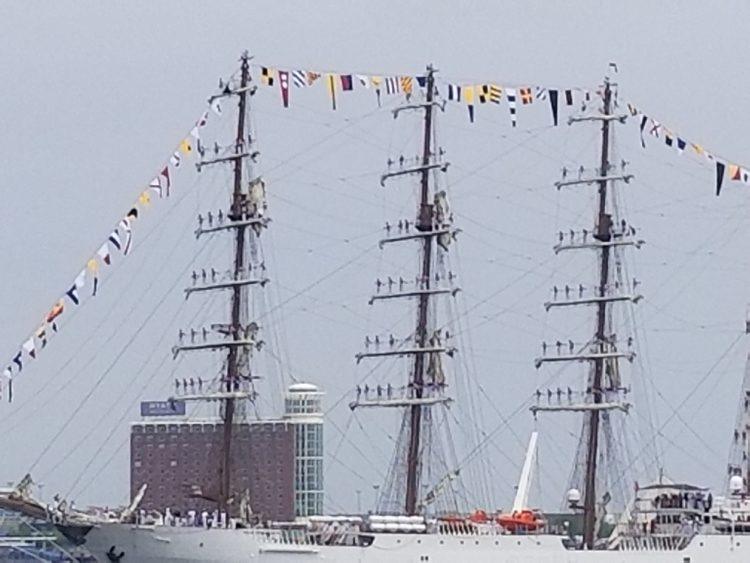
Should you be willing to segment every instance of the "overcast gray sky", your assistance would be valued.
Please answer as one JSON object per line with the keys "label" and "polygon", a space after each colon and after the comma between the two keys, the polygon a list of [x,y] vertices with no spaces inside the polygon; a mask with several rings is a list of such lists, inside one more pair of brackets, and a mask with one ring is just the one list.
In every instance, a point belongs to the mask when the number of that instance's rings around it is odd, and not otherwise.
{"label": "overcast gray sky", "polygon": [[[0,354],[7,359],[72,280],[202,110],[219,77],[232,73],[243,48],[273,67],[414,75],[433,62],[443,78],[460,82],[596,86],[612,60],[619,64],[620,95],[690,139],[750,166],[746,114],[750,106],[743,66],[750,6],[742,2],[437,2],[357,2],[22,2],[0,4],[0,62],[1,92],[0,181],[6,212],[0,227],[0,253],[4,266]],[[388,157],[416,153],[420,125],[412,119],[396,120],[366,92],[340,97],[340,110],[332,113],[322,85],[313,93],[292,93],[292,108],[282,109],[277,89],[264,89],[252,100],[274,223],[263,243],[274,282],[269,292],[270,306],[292,299],[272,315],[286,372],[324,386],[330,407],[366,373],[352,362],[365,337],[401,317],[392,309],[367,306],[375,277],[396,274],[414,257],[376,248],[382,222],[412,214],[409,182],[383,190],[377,181]],[[0,481],[18,480],[31,465],[48,492],[71,490],[79,503],[123,503],[128,495],[127,422],[137,418],[137,399],[163,396],[176,369],[167,356],[179,328],[211,319],[198,299],[183,308],[181,289],[193,260],[198,268],[226,260],[218,245],[198,246],[191,235],[196,212],[221,206],[227,173],[182,171],[172,199],[158,204],[136,227],[134,252],[104,277],[100,294],[63,323],[61,333],[16,382],[16,403],[0,405]],[[452,107],[438,118],[439,141],[453,164],[446,181],[463,235],[458,245],[463,327],[471,337],[471,358],[451,370],[482,384],[480,427],[491,432],[545,380],[532,366],[542,339],[588,336],[584,316],[568,322],[542,308],[552,286],[591,278],[593,262],[552,256],[555,231],[592,225],[589,196],[553,190],[561,166],[597,163],[596,131],[587,127],[550,129],[547,106],[520,109],[519,129],[511,130],[505,104],[496,109],[478,108],[477,124],[469,125],[464,108]],[[649,243],[629,258],[646,299],[639,307],[639,330],[647,346],[635,371],[648,379],[657,416],[662,422],[701,383],[662,432],[665,471],[674,478],[721,486],[748,344],[741,338],[750,278],[746,248],[750,190],[729,184],[719,199],[713,196],[714,170],[707,164],[652,142],[640,149],[635,125],[617,128],[616,155],[629,161],[637,180],[621,192],[629,220]],[[394,424],[366,413],[352,419],[344,402],[332,408],[327,447],[342,462],[328,461],[327,482],[369,492],[387,467]],[[497,473],[494,503],[507,506],[533,420],[524,407],[485,451]],[[555,507],[564,489],[577,423],[555,425],[540,421],[543,507]],[[44,450],[62,423],[94,389],[59,442]],[[355,507],[343,486],[330,493],[331,509]],[[231,126],[226,120],[209,133],[228,142]],[[404,374],[395,367],[378,380],[396,380]],[[268,384],[268,403],[279,399]],[[334,423],[351,437],[342,441]]]}

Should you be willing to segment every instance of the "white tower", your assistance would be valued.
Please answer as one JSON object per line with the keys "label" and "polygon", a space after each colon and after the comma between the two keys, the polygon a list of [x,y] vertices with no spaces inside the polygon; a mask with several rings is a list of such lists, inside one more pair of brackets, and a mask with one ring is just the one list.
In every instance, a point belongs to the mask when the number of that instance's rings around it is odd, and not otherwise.
{"label": "white tower", "polygon": [[323,394],[315,385],[307,383],[296,383],[289,387],[285,401],[285,411],[284,418],[295,426],[294,466],[295,484],[295,515],[300,516],[323,515],[324,482],[323,475],[323,413],[321,405]]}

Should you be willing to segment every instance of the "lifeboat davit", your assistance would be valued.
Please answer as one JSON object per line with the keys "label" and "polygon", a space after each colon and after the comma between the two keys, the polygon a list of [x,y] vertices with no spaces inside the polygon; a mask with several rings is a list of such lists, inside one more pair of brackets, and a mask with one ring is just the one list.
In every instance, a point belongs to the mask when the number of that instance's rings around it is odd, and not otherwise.
{"label": "lifeboat davit", "polygon": [[539,512],[528,509],[521,509],[523,510],[513,512],[509,514],[502,514],[496,517],[496,522],[504,528],[512,533],[520,533],[539,530],[546,524]]}

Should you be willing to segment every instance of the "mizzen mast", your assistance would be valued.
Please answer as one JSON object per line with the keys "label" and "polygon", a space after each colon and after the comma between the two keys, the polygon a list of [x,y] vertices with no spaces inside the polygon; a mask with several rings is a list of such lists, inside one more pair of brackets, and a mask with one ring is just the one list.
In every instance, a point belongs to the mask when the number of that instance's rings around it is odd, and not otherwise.
{"label": "mizzen mast", "polygon": [[233,429],[238,411],[244,412],[244,401],[253,400],[250,356],[253,349],[259,349],[262,343],[258,338],[259,325],[249,320],[249,289],[254,286],[263,287],[268,280],[264,264],[254,264],[247,251],[254,249],[255,239],[267,225],[264,181],[259,177],[245,178],[246,158],[254,163],[259,153],[253,149],[254,142],[247,123],[248,97],[254,94],[255,88],[251,83],[249,54],[242,54],[239,80],[220,85],[223,91],[209,100],[214,104],[226,97],[238,97],[238,112],[235,141],[228,147],[213,146],[214,158],[206,158],[207,150],[199,145],[198,151],[203,159],[195,165],[199,171],[204,167],[217,164],[229,164],[233,170],[233,181],[229,211],[198,216],[199,225],[195,236],[232,231],[234,248],[232,268],[222,275],[212,268],[208,274],[203,269],[201,275],[193,272],[193,286],[186,289],[186,298],[195,292],[227,291],[231,293],[229,323],[213,323],[209,329],[191,330],[189,335],[180,331],[180,344],[174,347],[174,354],[198,350],[218,350],[226,353],[225,372],[219,380],[216,391],[203,393],[202,381],[196,394],[192,384],[190,393],[179,396],[182,400],[220,401],[223,427],[222,448],[218,461],[218,495],[216,501],[221,511],[226,511],[236,491],[232,491],[232,447]]}

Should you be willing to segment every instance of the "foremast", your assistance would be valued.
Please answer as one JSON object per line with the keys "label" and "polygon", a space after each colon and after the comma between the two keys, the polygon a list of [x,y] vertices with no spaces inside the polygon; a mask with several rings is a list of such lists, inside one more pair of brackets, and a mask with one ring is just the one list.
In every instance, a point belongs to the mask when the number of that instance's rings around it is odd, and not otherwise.
{"label": "foremast", "polygon": [[199,145],[198,150],[202,158],[196,165],[198,171],[207,166],[218,164],[229,164],[233,171],[232,191],[228,211],[199,216],[196,237],[216,233],[231,233],[233,240],[233,256],[231,268],[224,276],[212,268],[207,275],[205,268],[200,275],[193,273],[193,286],[186,288],[186,298],[196,292],[227,291],[231,292],[229,322],[211,324],[210,330],[190,331],[188,344],[186,333],[180,332],[180,344],[174,348],[175,356],[184,352],[200,350],[217,350],[226,354],[224,370],[212,392],[204,388],[201,380],[196,394],[192,379],[189,393],[183,393],[179,398],[188,400],[221,402],[220,414],[223,428],[221,454],[217,460],[218,491],[206,497],[216,501],[220,511],[227,512],[236,492],[232,490],[232,452],[233,432],[238,406],[255,399],[252,383],[253,378],[250,368],[250,356],[253,349],[259,349],[263,342],[258,339],[258,324],[249,320],[249,291],[252,286],[263,287],[267,282],[264,264],[253,264],[248,255],[248,245],[254,249],[255,239],[267,225],[264,181],[259,177],[245,178],[246,161],[255,162],[258,156],[248,125],[249,97],[256,92],[251,83],[249,54],[245,51],[241,58],[239,81],[235,79],[226,84],[220,83],[221,92],[209,100],[213,105],[223,98],[238,97],[238,111],[235,140],[229,147],[214,146],[214,158],[206,158],[206,149]]}
{"label": "foremast", "polygon": [[[425,433],[431,407],[450,401],[444,392],[445,385],[441,356],[455,352],[447,341],[449,336],[436,326],[434,316],[431,311],[435,298],[441,295],[455,295],[457,288],[452,286],[453,275],[441,275],[435,271],[434,264],[437,244],[445,250],[455,235],[445,193],[432,188],[431,176],[438,171],[446,172],[448,164],[442,161],[442,151],[436,152],[433,147],[434,111],[442,106],[436,102],[435,70],[429,65],[424,80],[424,101],[407,105],[394,110],[394,118],[406,110],[423,111],[422,155],[412,164],[401,156],[398,170],[391,169],[381,177],[381,186],[389,179],[416,174],[419,178],[419,196],[415,221],[398,221],[398,226],[386,224],[386,238],[381,240],[381,246],[407,241],[416,241],[420,248],[417,274],[413,282],[400,277],[397,283],[390,275],[387,282],[377,281],[377,292],[369,302],[402,298],[417,300],[415,328],[412,336],[397,340],[392,336],[382,346],[389,345],[389,349],[383,350],[378,335],[372,340],[368,337],[365,342],[366,351],[357,355],[357,360],[390,356],[413,357],[412,366],[406,386],[402,388],[380,387],[371,391],[367,385],[364,390],[358,387],[356,400],[349,405],[353,409],[367,407],[395,407],[404,409],[404,416],[392,473],[400,474],[402,464],[405,471],[402,488],[403,502],[401,510],[408,515],[416,515],[423,511],[425,504],[419,493],[424,469]],[[406,454],[401,456],[399,450],[403,450]]]}
{"label": "foremast", "polygon": [[[613,113],[613,85],[606,78],[602,94],[602,111],[594,115],[570,118],[569,123],[601,121],[600,165],[594,176],[586,177],[582,168],[577,179],[568,179],[565,170],[563,180],[555,184],[558,189],[589,185],[597,185],[597,210],[594,230],[571,231],[568,240],[562,232],[554,249],[556,253],[569,250],[594,250],[598,255],[598,278],[593,293],[581,284],[578,288],[565,286],[563,300],[560,295],[562,290],[555,287],[552,300],[544,304],[547,310],[558,307],[595,306],[596,310],[594,334],[592,339],[583,344],[556,342],[557,355],[547,354],[548,345],[544,343],[542,356],[536,360],[536,367],[553,362],[588,362],[590,367],[586,389],[583,393],[567,390],[547,391],[547,403],[543,404],[543,393],[537,390],[538,404],[532,407],[532,412],[578,412],[584,415],[582,445],[584,449],[583,504],[573,507],[583,511],[583,548],[593,549],[596,541],[598,505],[597,477],[600,471],[598,464],[601,452],[602,422],[608,423],[611,411],[628,412],[631,405],[626,400],[628,389],[623,386],[620,375],[619,359],[633,360],[632,338],[628,338],[626,348],[614,335],[611,311],[612,305],[619,302],[637,303],[641,298],[639,294],[621,292],[627,284],[622,284],[613,279],[611,261],[613,253],[620,247],[629,246],[640,247],[644,242],[635,238],[635,231],[623,220],[618,224],[613,218],[608,193],[616,182],[630,182],[632,175],[618,172],[611,163],[610,150],[611,124],[625,121],[625,117]],[[610,495],[604,492],[602,499]]]}

